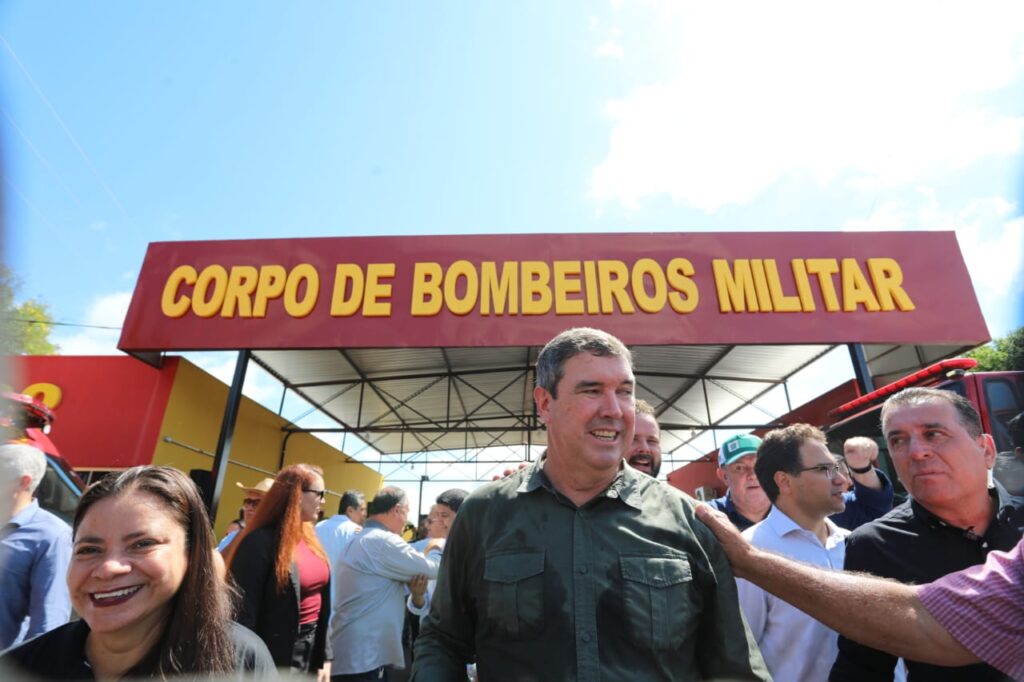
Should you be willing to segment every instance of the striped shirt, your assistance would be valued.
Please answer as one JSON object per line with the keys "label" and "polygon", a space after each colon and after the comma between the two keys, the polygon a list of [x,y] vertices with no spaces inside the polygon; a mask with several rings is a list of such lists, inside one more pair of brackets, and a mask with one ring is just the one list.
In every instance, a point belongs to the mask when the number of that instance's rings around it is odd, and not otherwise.
{"label": "striped shirt", "polygon": [[1008,552],[995,551],[988,554],[986,562],[943,577],[918,589],[918,596],[927,610],[960,644],[984,661],[1014,679],[1024,680],[1024,539]]}

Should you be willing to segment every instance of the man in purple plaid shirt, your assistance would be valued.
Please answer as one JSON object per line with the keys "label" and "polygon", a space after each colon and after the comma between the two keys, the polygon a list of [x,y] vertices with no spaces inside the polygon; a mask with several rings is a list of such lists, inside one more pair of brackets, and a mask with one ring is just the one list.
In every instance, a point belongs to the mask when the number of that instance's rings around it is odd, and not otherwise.
{"label": "man in purple plaid shirt", "polygon": [[808,565],[751,546],[723,514],[705,505],[699,505],[696,514],[719,538],[736,574],[797,607],[848,638],[890,654],[942,666],[961,666],[983,661],[1015,680],[1024,680],[1024,539],[1008,552],[989,552],[985,563],[946,575],[932,583],[916,586],[867,575],[831,571]]}

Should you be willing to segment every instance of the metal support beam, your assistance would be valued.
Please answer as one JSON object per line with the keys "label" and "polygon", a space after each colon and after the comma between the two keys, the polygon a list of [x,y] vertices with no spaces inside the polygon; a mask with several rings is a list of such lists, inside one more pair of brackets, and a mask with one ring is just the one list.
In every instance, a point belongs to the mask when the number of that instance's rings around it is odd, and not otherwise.
{"label": "metal support beam", "polygon": [[242,390],[250,354],[249,350],[239,351],[232,383],[229,389],[227,402],[215,453],[212,471],[213,486],[207,503],[211,521],[216,519],[217,510],[229,459],[234,430],[242,397]]}
{"label": "metal support beam", "polygon": [[858,343],[847,344],[858,387],[862,395],[866,395],[874,390],[874,384],[862,345]]}

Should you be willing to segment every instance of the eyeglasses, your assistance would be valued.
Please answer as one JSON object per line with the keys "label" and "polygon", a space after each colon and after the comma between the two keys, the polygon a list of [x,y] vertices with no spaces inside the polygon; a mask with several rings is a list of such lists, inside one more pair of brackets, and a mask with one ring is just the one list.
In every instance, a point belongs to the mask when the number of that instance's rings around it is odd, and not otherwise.
{"label": "eyeglasses", "polygon": [[243,501],[243,507],[251,507],[255,509],[259,504],[261,500],[254,498],[245,498]]}
{"label": "eyeglasses", "polygon": [[827,478],[832,479],[838,474],[842,475],[845,478],[850,478],[850,472],[844,460],[840,460],[832,464],[823,464],[810,467],[802,468],[796,470],[797,474],[807,471],[815,471],[825,474]]}
{"label": "eyeglasses", "polygon": [[303,492],[312,493],[318,496],[321,502],[325,499],[325,489],[318,490],[306,488],[303,488]]}

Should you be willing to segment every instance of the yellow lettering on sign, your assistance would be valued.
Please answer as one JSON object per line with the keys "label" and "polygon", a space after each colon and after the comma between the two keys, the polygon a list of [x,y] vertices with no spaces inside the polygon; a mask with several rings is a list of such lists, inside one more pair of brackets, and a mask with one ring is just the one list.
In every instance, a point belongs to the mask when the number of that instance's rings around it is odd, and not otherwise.
{"label": "yellow lettering on sign", "polygon": [[792,270],[801,308],[805,312],[813,312],[816,308],[814,299],[805,263],[803,259],[792,259],[791,264]]}
{"label": "yellow lettering on sign", "polygon": [[[631,281],[633,294],[637,307],[645,313],[657,313],[665,306],[667,295],[667,284],[664,271],[654,259],[644,258],[636,261],[633,266],[631,273]],[[645,285],[648,280],[652,283],[653,292],[648,293]]]}
{"label": "yellow lettering on sign", "polygon": [[527,315],[543,315],[548,313],[552,306],[552,292],[550,286],[550,272],[548,264],[542,261],[524,261],[521,263],[523,292],[522,299],[522,314]]}
{"label": "yellow lettering on sign", "polygon": [[442,269],[439,263],[431,262],[422,263],[418,262],[414,266],[413,283],[410,314],[415,317],[426,316],[436,316],[440,311],[443,304],[443,297],[441,289]]}
{"label": "yellow lettering on sign", "polygon": [[182,265],[174,269],[165,283],[161,300],[161,309],[164,315],[171,318],[179,318],[185,315],[191,307],[191,299],[185,295],[178,296],[180,289],[183,284],[191,286],[195,284],[198,274],[195,268],[190,265]]}
{"label": "yellow lettering on sign", "polygon": [[839,272],[839,265],[835,259],[821,258],[814,258],[805,260],[807,273],[817,276],[820,290],[826,311],[835,312],[840,310],[840,306],[832,276]]}
{"label": "yellow lettering on sign", "polygon": [[486,261],[481,264],[481,288],[480,301],[481,315],[491,315],[492,306],[495,315],[504,315],[507,307],[508,314],[513,315],[518,314],[518,264],[514,262],[503,262],[500,279],[497,273],[496,263],[492,261]]}
{"label": "yellow lettering on sign", "polygon": [[849,312],[855,311],[858,305],[862,305],[868,312],[876,312],[880,310],[880,306],[869,283],[862,272],[856,259],[850,258],[843,258],[841,264],[841,273],[844,311]]}
{"label": "yellow lettering on sign", "polygon": [[582,271],[580,261],[555,261],[553,265],[554,275],[554,305],[556,315],[581,315],[584,311],[584,304],[582,300],[569,298],[569,294],[578,294],[582,292],[582,282],[578,279]]}
{"label": "yellow lettering on sign", "polygon": [[[444,284],[444,293],[445,303],[451,313],[456,315],[463,316],[471,312],[476,305],[479,291],[479,282],[477,272],[473,264],[466,260],[457,260],[449,267],[445,275]],[[458,286],[460,277],[465,281],[462,297],[458,295]]]}
{"label": "yellow lettering on sign", "polygon": [[635,309],[626,291],[626,287],[629,283],[629,272],[626,266],[622,261],[614,260],[602,260],[597,262],[600,287],[601,313],[606,314],[614,313],[613,301],[618,304],[620,311],[625,314],[635,314]]}
{"label": "yellow lettering on sign", "polygon": [[[317,270],[310,264],[300,264],[292,269],[287,278],[283,299],[285,311],[293,318],[302,318],[308,316],[314,308],[318,299],[319,287],[319,280]],[[299,293],[304,287],[304,295],[302,299],[298,299]]]}
{"label": "yellow lettering on sign", "polygon": [[235,316],[236,305],[239,317],[248,318],[252,317],[252,304],[251,297],[256,289],[258,281],[258,272],[256,268],[251,266],[236,266],[231,268],[228,278],[228,282],[223,306],[220,313],[222,317],[230,318]]}
{"label": "yellow lettering on sign", "polygon": [[222,307],[226,292],[228,277],[226,269],[220,265],[209,265],[198,275],[195,285],[192,300],[192,310],[198,317],[207,318],[215,316]]}
{"label": "yellow lettering on sign", "polygon": [[790,295],[786,295],[783,291],[782,285],[777,265],[775,259],[766,259],[764,262],[764,269],[770,294],[772,305],[772,309],[777,312],[801,312],[801,301],[798,296]]}
{"label": "yellow lettering on sign", "polygon": [[666,273],[668,285],[674,290],[668,293],[668,303],[674,311],[681,314],[689,313],[696,309],[699,299],[699,293],[696,285],[691,278],[695,272],[692,263],[686,258],[673,258],[668,264]]}
{"label": "yellow lettering on sign", "polygon": [[600,308],[599,287],[595,261],[588,260],[583,263],[586,295],[586,310],[588,314],[596,314],[600,312]]}
{"label": "yellow lettering on sign", "polygon": [[910,311],[915,310],[915,305],[902,287],[903,274],[898,262],[891,258],[868,258],[867,262],[868,270],[882,310],[891,311],[897,308],[902,311]]}
{"label": "yellow lettering on sign", "polygon": [[332,294],[330,316],[335,317],[348,317],[353,315],[358,311],[363,299],[364,279],[362,270],[358,265],[349,263],[336,264],[335,279]]}
{"label": "yellow lettering on sign", "polygon": [[748,259],[739,259],[735,260],[731,269],[728,259],[712,259],[712,267],[719,303],[720,312],[759,312],[752,273]]}
{"label": "yellow lettering on sign", "polygon": [[758,308],[761,312],[772,312],[773,308],[763,260],[761,259],[750,259],[751,271],[753,278],[755,291],[757,296]]}
{"label": "yellow lettering on sign", "polygon": [[284,293],[287,277],[287,273],[283,266],[277,265],[265,265],[261,267],[253,307],[253,318],[265,318],[269,300],[278,298]]}
{"label": "yellow lettering on sign", "polygon": [[366,284],[363,305],[363,317],[388,317],[391,313],[391,302],[384,299],[390,299],[392,295],[392,284],[380,281],[385,278],[392,279],[395,275],[396,267],[394,263],[374,263],[367,266]]}
{"label": "yellow lettering on sign", "polygon": [[41,383],[34,383],[24,388],[21,393],[27,395],[35,400],[40,400],[43,404],[52,409],[56,409],[62,403],[62,391],[57,385],[50,383]]}

